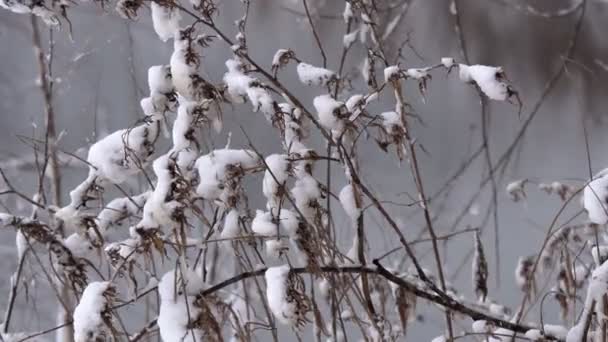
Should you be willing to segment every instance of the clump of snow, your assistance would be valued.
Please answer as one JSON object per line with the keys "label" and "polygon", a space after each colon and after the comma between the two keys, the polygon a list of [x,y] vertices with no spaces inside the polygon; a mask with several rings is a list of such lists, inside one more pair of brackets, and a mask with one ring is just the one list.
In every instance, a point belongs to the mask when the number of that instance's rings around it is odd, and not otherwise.
{"label": "clump of snow", "polygon": [[401,116],[397,113],[393,111],[385,112],[381,113],[382,122],[383,126],[388,133],[391,134],[398,132],[404,132],[403,122],[402,124]]}
{"label": "clump of snow", "polygon": [[227,181],[233,176],[237,176],[248,169],[251,169],[259,166],[259,159],[253,151],[247,150],[223,149],[218,149],[197,159],[195,165],[199,174],[199,184],[196,191],[202,197],[209,200],[217,200],[221,202],[226,202],[231,194],[230,187],[225,186]]}
{"label": "clump of snow", "polygon": [[485,320],[477,320],[472,323],[472,328],[473,332],[481,334],[483,333],[487,333],[490,331],[490,327]]}
{"label": "clump of snow", "polygon": [[428,70],[424,68],[411,68],[406,70],[405,71],[405,75],[410,78],[418,80],[421,80],[429,77]]}
{"label": "clump of snow", "polygon": [[264,85],[258,80],[246,74],[244,66],[239,60],[231,59],[225,63],[228,70],[224,75],[223,79],[227,87],[231,100],[237,103],[243,103],[247,98],[251,102],[254,112],[261,111],[269,121],[275,113],[275,102]]}
{"label": "clump of snow", "polygon": [[294,52],[292,50],[288,49],[279,49],[275,54],[273,57],[272,62],[272,68],[273,70],[277,70],[282,67],[286,65],[294,56]]}
{"label": "clump of snow", "polygon": [[490,99],[502,101],[507,100],[510,94],[509,86],[504,79],[504,73],[502,68],[482,65],[471,65],[459,64],[459,77],[462,82],[473,83],[477,84],[482,92]]}
{"label": "clump of snow", "polygon": [[109,228],[114,225],[119,223],[119,221],[131,215],[137,214],[143,207],[151,192],[145,192],[136,196],[117,198],[109,202],[100,213],[96,216],[97,227],[100,233],[104,234],[107,230]]}
{"label": "clump of snow", "polygon": [[0,0],[0,7],[11,11],[18,14],[24,14],[32,12],[32,10],[26,5],[20,1],[16,0]]}
{"label": "clump of snow", "polygon": [[91,242],[90,243],[89,238],[86,234],[78,233],[73,233],[64,239],[63,243],[66,248],[68,248],[74,257],[85,258],[89,256],[93,249]]}
{"label": "clump of snow", "polygon": [[525,187],[526,184],[528,180],[526,179],[520,179],[522,180],[517,180],[509,183],[506,188],[506,191],[510,197],[512,201],[517,202],[522,199],[526,198]]}
{"label": "clump of snow", "polygon": [[221,233],[221,239],[228,239],[233,238],[239,236],[240,232],[239,219],[239,213],[237,209],[231,209],[226,216],[224,220],[224,225],[223,229]]}
{"label": "clump of snow", "polygon": [[172,92],[174,88],[172,83],[171,70],[169,65],[156,65],[148,68],[148,82],[150,93],[157,92],[165,94]]}
{"label": "clump of snow", "polygon": [[154,29],[161,41],[165,42],[169,39],[174,37],[175,33],[179,30],[179,22],[181,18],[180,12],[177,7],[169,6],[162,6],[155,2],[151,2],[151,8],[152,20]]}
{"label": "clump of snow", "polygon": [[321,197],[321,190],[317,181],[309,174],[305,172],[297,173],[295,184],[291,190],[296,206],[305,218],[309,221],[313,221],[317,211],[316,206],[318,206],[318,202]]}
{"label": "clump of snow", "polygon": [[107,244],[104,250],[108,256],[113,265],[117,265],[121,264],[124,260],[128,258],[132,258],[133,254],[135,253],[138,246],[138,239],[133,238],[129,238],[122,241]]}
{"label": "clump of snow", "polygon": [[40,18],[46,25],[51,26],[56,26],[60,24],[59,18],[55,12],[43,6],[39,5],[34,5],[31,10],[31,13],[36,16]]}
{"label": "clump of snow", "polygon": [[266,293],[269,307],[276,319],[283,324],[294,325],[297,320],[296,307],[295,303],[289,302],[287,299],[287,280],[289,275],[290,269],[288,265],[282,265],[284,266],[270,267],[265,273],[265,277],[267,285]]}
{"label": "clump of snow", "polygon": [[583,193],[583,205],[588,214],[590,221],[596,224],[604,224],[608,222],[608,173],[603,171],[594,177],[594,179],[585,186]]}
{"label": "clump of snow", "polygon": [[251,226],[252,231],[257,234],[266,236],[277,235],[279,227],[278,224],[273,222],[273,218],[270,212],[265,212],[261,210],[257,210],[256,215],[253,220]]}
{"label": "clump of snow", "polygon": [[447,340],[445,336],[443,335],[439,335],[441,336],[438,336],[432,339],[431,342],[446,342]]}
{"label": "clump of snow", "polygon": [[287,155],[281,154],[273,154],[265,158],[265,163],[267,168],[264,174],[263,183],[263,191],[264,195],[267,199],[267,206],[269,210],[277,211],[279,207],[284,187],[289,175],[288,173],[290,164]]}
{"label": "clump of snow", "polygon": [[347,114],[344,109],[346,108],[343,102],[336,101],[329,95],[326,94],[315,97],[313,101],[313,104],[319,116],[319,123],[326,128],[339,132],[343,131],[345,127],[344,119],[346,118]]}
{"label": "clump of snow", "polygon": [[585,331],[585,321],[581,320],[568,331],[566,338],[566,342],[579,342],[583,341],[583,339]]}
{"label": "clump of snow", "polygon": [[357,206],[355,197],[354,188],[352,184],[348,184],[340,191],[339,195],[339,199],[342,206],[351,220],[355,223],[361,214],[361,209]]}
{"label": "clump of snow", "polygon": [[265,240],[265,249],[266,253],[269,257],[277,259],[287,250],[288,250],[288,246],[284,240],[276,239]]}
{"label": "clump of snow", "polygon": [[345,48],[349,48],[354,44],[357,39],[358,33],[359,35],[359,30],[352,30],[354,31],[348,33],[343,36],[343,45]]}
{"label": "clump of snow", "polygon": [[181,270],[174,270],[166,273],[162,278],[158,286],[161,301],[157,324],[160,330],[160,334],[163,341],[183,341],[194,342],[203,340],[203,333],[200,329],[192,328],[193,323],[201,311],[195,304],[196,297],[204,287],[203,281],[197,273],[185,267]]}
{"label": "clump of snow", "polygon": [[560,197],[562,201],[565,201],[568,197],[576,192],[572,187],[566,184],[556,181],[550,183],[539,183],[538,188],[548,194],[556,193]]}
{"label": "clump of snow", "polygon": [[352,5],[350,2],[346,1],[345,3],[345,7],[343,11],[343,19],[346,24],[352,19],[354,15],[352,9]]}
{"label": "clump of snow", "polygon": [[172,185],[174,177],[171,171],[174,167],[170,166],[175,162],[166,154],[156,159],[153,164],[153,169],[156,176],[157,180],[154,190],[147,200],[143,208],[142,220],[138,223],[137,228],[148,229],[159,229],[164,226],[173,227],[174,223],[174,211],[183,205],[177,201],[172,200]]}
{"label": "clump of snow", "polygon": [[441,58],[441,63],[444,67],[450,69],[453,65],[454,67],[455,62],[454,58],[448,57],[445,57]]}
{"label": "clump of snow", "polygon": [[280,217],[275,217],[269,212],[265,212],[261,210],[257,210],[251,226],[252,231],[257,234],[263,236],[276,236],[280,228],[283,228],[285,232],[291,237],[296,237],[299,223],[299,220],[295,213],[290,210],[281,208]]}
{"label": "clump of snow", "polygon": [[[27,338],[30,334],[28,334],[21,332],[4,332],[4,323],[3,323],[1,324],[0,325],[0,339],[4,342],[17,342],[25,340],[29,340],[33,342],[42,342],[42,341],[34,339],[30,340],[31,339]],[[1,0],[0,0],[0,4],[2,3]]]}
{"label": "clump of snow", "polygon": [[309,123],[308,119],[304,116],[299,108],[295,108],[291,105],[286,103],[281,103],[279,106],[280,110],[283,114],[285,124],[284,149],[289,152],[293,152],[297,153],[309,150],[304,146],[303,141],[309,134],[308,129]]}
{"label": "clump of snow", "polygon": [[332,71],[324,68],[318,67],[302,62],[297,65],[297,72],[300,82],[307,85],[312,86],[319,86],[326,85],[328,82],[335,81],[337,78],[336,74]]}
{"label": "clump of snow", "polygon": [[592,257],[594,261],[597,266],[601,265],[604,261],[608,260],[608,246],[604,246],[600,245],[600,246],[593,244],[590,249]]}
{"label": "clump of snow", "polygon": [[244,68],[241,62],[233,59],[230,59],[225,62],[225,64],[228,70],[223,76],[223,80],[227,87],[228,92],[233,102],[239,103],[243,103],[246,98],[247,90],[250,86],[255,80],[255,79],[249,76],[244,73]]}
{"label": "clump of snow", "polygon": [[544,335],[540,329],[530,329],[525,333],[525,337],[533,341],[544,341],[546,335],[551,336],[560,340],[566,339],[568,334],[568,329],[562,326],[557,325],[545,324],[543,327]]}
{"label": "clump of snow", "polygon": [[355,95],[350,96],[346,102],[345,101],[345,105],[348,111],[352,114],[350,119],[353,120],[364,110],[367,104],[366,99],[363,95],[359,94],[355,94]]}
{"label": "clump of snow", "polygon": [[154,147],[153,143],[158,135],[158,124],[154,122],[149,124],[143,124],[130,129],[119,130],[98,141],[90,147],[87,159],[87,162],[92,166],[91,171],[94,174],[115,184],[119,184],[125,181],[129,177],[139,172],[148,161],[154,151]]}
{"label": "clump of snow", "polygon": [[386,67],[384,70],[384,76],[385,82],[390,82],[391,80],[398,79],[400,76],[400,70],[398,66],[397,65],[393,65],[393,66]]}
{"label": "clump of snow", "polygon": [[73,314],[74,338],[75,342],[85,342],[102,338],[104,335],[107,322],[105,315],[109,307],[107,296],[114,291],[110,282],[91,282],[86,288],[83,293],[79,303],[76,307]]}
{"label": "clump of snow", "polygon": [[196,44],[205,36],[196,36],[196,33],[192,27],[187,27],[176,32],[174,38],[174,49],[170,59],[170,65],[172,78],[175,89],[179,95],[188,100],[192,101],[199,102],[206,98],[212,90],[212,86],[200,76],[198,72],[203,72],[200,61],[200,51],[199,53],[200,44]]}

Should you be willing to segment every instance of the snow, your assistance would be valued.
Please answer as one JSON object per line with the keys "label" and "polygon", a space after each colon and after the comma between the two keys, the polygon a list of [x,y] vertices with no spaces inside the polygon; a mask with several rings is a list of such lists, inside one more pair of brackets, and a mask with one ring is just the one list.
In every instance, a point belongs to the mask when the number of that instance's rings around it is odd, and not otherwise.
{"label": "snow", "polygon": [[293,51],[292,51],[288,49],[278,49],[272,59],[272,67],[273,69],[277,69],[284,65],[288,63],[290,58],[293,56]]}
{"label": "snow", "polygon": [[360,94],[351,95],[345,103],[345,105],[349,112],[350,112],[354,115],[356,115],[364,109],[366,105],[366,100],[364,96]]}
{"label": "snow", "polygon": [[223,77],[225,83],[231,100],[236,103],[244,103],[245,99],[249,99],[253,107],[254,112],[261,111],[266,117],[270,121],[275,112],[275,102],[263,84],[258,80],[245,74],[244,67],[240,61],[233,59],[229,59],[225,64],[228,70]]}
{"label": "snow", "polygon": [[200,312],[200,308],[195,306],[196,295],[204,288],[202,279],[193,271],[184,267],[181,271],[173,270],[165,274],[162,278],[158,286],[161,301],[157,324],[160,330],[160,334],[163,341],[171,341],[194,342],[203,340],[203,333],[200,329],[194,328],[189,329]]}
{"label": "snow", "polygon": [[380,117],[382,118],[382,122],[383,126],[390,135],[397,132],[404,132],[403,124],[401,120],[401,116],[397,113],[393,111],[385,112],[381,113]]}
{"label": "snow", "polygon": [[414,68],[410,68],[405,71],[405,75],[410,78],[417,79],[415,80],[420,80],[429,77],[428,70],[426,69]]}
{"label": "snow", "polygon": [[90,242],[88,237],[84,234],[77,233],[73,233],[64,239],[63,243],[65,247],[69,249],[73,256],[79,258],[87,258],[93,250],[93,247]]}
{"label": "snow", "polygon": [[339,199],[342,206],[352,222],[356,222],[361,214],[361,209],[357,207],[353,185],[349,184],[342,188],[339,194]]}
{"label": "snow", "polygon": [[583,338],[585,330],[585,322],[581,320],[578,324],[575,325],[569,330],[565,340],[567,341],[565,342],[579,342],[583,341]]}
{"label": "snow", "polygon": [[291,325],[295,324],[297,319],[295,303],[289,302],[287,300],[287,279],[289,275],[290,269],[288,265],[282,265],[284,266],[270,267],[265,273],[265,277],[267,285],[266,293],[269,307],[276,319],[280,322],[287,325]]}
{"label": "snow", "polygon": [[276,213],[280,204],[281,194],[280,187],[285,185],[289,175],[288,173],[290,162],[289,164],[288,156],[283,154],[273,154],[265,158],[265,162],[267,169],[264,174],[263,183],[263,192],[268,201],[267,206],[269,210],[272,210]]}
{"label": "snow", "polygon": [[176,32],[174,39],[174,49],[170,59],[170,67],[173,84],[178,94],[187,99],[193,101],[201,101],[204,93],[200,87],[205,84],[198,74],[200,67],[200,62],[198,52],[195,48],[194,41],[192,37],[193,33],[185,29]]}
{"label": "snow", "polygon": [[111,290],[112,286],[110,282],[91,282],[86,288],[83,293],[79,303],[76,307],[73,314],[74,342],[86,342],[100,338],[105,325],[102,315],[108,308],[108,304],[105,295],[106,291]]}
{"label": "snow", "polygon": [[[26,237],[21,230],[17,230],[16,235],[16,242],[18,261],[22,259],[28,247],[27,239]],[[0,222],[2,221],[0,218]]]}
{"label": "snow", "polygon": [[[4,342],[18,342],[26,340],[26,336],[30,335],[22,332],[15,332],[11,333],[7,332],[4,332],[4,323],[3,323],[1,324],[0,325],[0,339]],[[41,342],[44,340],[33,339],[27,338],[27,341],[34,342]],[[0,5],[2,4],[1,0],[0,1]]]}
{"label": "snow", "polygon": [[179,23],[181,16],[178,8],[171,6],[161,6],[155,2],[151,2],[151,12],[153,25],[154,29],[161,41],[165,42],[174,36],[179,31]]}
{"label": "snow", "polygon": [[352,6],[350,2],[346,1],[345,3],[345,7],[343,13],[343,19],[346,24],[352,19],[354,15],[352,10]]}
{"label": "snow", "polygon": [[274,101],[267,90],[261,85],[257,85],[255,86],[249,86],[246,91],[247,96],[253,108],[253,111],[256,112],[260,111],[265,114],[266,118],[270,121],[274,112]]}
{"label": "snow", "polygon": [[268,236],[277,235],[279,230],[278,223],[273,223],[273,218],[270,212],[265,212],[261,210],[257,210],[256,215],[252,221],[251,228],[253,232],[259,235]]}
{"label": "snow", "polygon": [[241,230],[239,224],[239,213],[237,209],[231,209],[226,216],[224,220],[224,225],[223,229],[221,233],[221,239],[228,239],[236,237],[240,235]]}
{"label": "snow", "polygon": [[137,214],[141,209],[152,192],[145,192],[136,196],[117,198],[109,202],[100,213],[96,217],[98,231],[103,234],[112,226],[118,224],[120,220],[131,215]]}
{"label": "snow", "polygon": [[325,85],[329,82],[337,79],[336,74],[332,71],[324,68],[318,67],[302,62],[297,65],[297,72],[300,82],[307,85],[312,86],[320,86]]}
{"label": "snow", "polygon": [[297,208],[307,220],[311,220],[315,217],[316,209],[310,204],[315,204],[321,196],[321,191],[318,182],[310,175],[304,172],[298,175],[295,183],[291,191]]}
{"label": "snow", "polygon": [[156,159],[153,164],[153,169],[156,176],[157,180],[154,190],[147,200],[143,207],[142,219],[136,227],[146,229],[159,229],[164,226],[168,228],[173,227],[175,223],[173,218],[173,214],[178,207],[183,205],[175,200],[167,201],[171,194],[173,177],[170,170],[173,168],[170,165],[174,162],[169,158],[169,154],[165,154]]}
{"label": "snow", "polygon": [[31,9],[27,6],[21,2],[17,0],[0,0],[0,7],[4,8],[18,14],[23,14],[30,13]]}
{"label": "snow", "polygon": [[348,33],[343,36],[343,45],[345,48],[349,48],[354,44],[357,39],[357,38],[359,31],[360,30],[353,30],[352,32]]}
{"label": "snow", "polygon": [[448,57],[444,57],[442,58],[441,59],[441,64],[446,68],[450,69],[455,63],[455,62],[454,58]]}
{"label": "snow", "polygon": [[398,79],[400,76],[400,70],[398,66],[397,65],[393,65],[393,66],[386,67],[384,70],[384,78],[385,82],[389,82],[394,79]]}
{"label": "snow", "polygon": [[129,238],[119,242],[115,242],[107,244],[104,250],[109,257],[110,255],[110,259],[114,259],[113,261],[121,262],[123,260],[132,257],[138,245],[138,239],[133,238]]}
{"label": "snow", "polygon": [[330,283],[326,278],[322,278],[317,281],[317,286],[319,290],[321,297],[327,300],[329,297],[329,292],[331,288]]}
{"label": "snow", "polygon": [[583,205],[588,214],[590,221],[596,224],[604,224],[608,222],[608,175],[601,173],[585,186],[583,193]]}
{"label": "snow", "polygon": [[254,82],[253,78],[244,74],[243,66],[238,60],[230,59],[225,62],[225,64],[228,70],[223,76],[223,80],[227,87],[228,92],[233,102],[240,103],[244,102],[247,94],[247,90],[252,82]]}
{"label": "snow", "polygon": [[508,338],[513,335],[513,331],[503,328],[498,328],[492,333],[495,335],[489,337],[486,342],[505,342],[505,339],[508,335]]}
{"label": "snow", "polygon": [[462,82],[471,83],[473,82],[477,84],[483,93],[490,99],[502,101],[507,100],[509,96],[509,92],[508,85],[503,80],[503,71],[501,67],[496,67],[481,65],[471,65],[459,64],[459,77]]}
{"label": "snow", "polygon": [[473,332],[478,333],[487,333],[490,329],[488,328],[490,328],[485,320],[477,320],[472,323],[472,328]]}
{"label": "snow", "polygon": [[158,127],[157,123],[151,123],[137,126],[131,129],[125,129],[119,130],[111,134],[100,140],[91,146],[88,153],[87,162],[92,165],[91,172],[95,175],[103,178],[115,184],[119,184],[123,182],[131,176],[139,172],[148,161],[153,152],[153,143],[158,133]]}
{"label": "snow", "polygon": [[40,18],[46,25],[51,26],[56,26],[60,24],[59,18],[55,12],[43,6],[39,5],[34,5],[31,10],[31,13]]}
{"label": "snow", "polygon": [[290,237],[293,238],[297,236],[298,231],[300,223],[300,219],[296,213],[290,210],[282,208],[280,214],[280,218],[279,218],[281,226]]}
{"label": "snow", "polygon": [[195,165],[199,175],[199,184],[196,191],[199,195],[206,199],[213,200],[226,200],[225,195],[229,194],[230,189],[224,186],[228,173],[228,168],[250,169],[259,166],[259,159],[253,151],[247,150],[225,149],[218,149],[197,159]]}
{"label": "snow", "polygon": [[545,335],[541,333],[540,329],[530,329],[525,333],[525,337],[533,341],[544,341],[544,336],[547,335],[552,336],[561,340],[565,340],[568,334],[568,329],[562,326],[557,325],[545,324],[543,328]]}
{"label": "snow", "polygon": [[546,334],[551,335],[557,338],[562,340],[565,339],[568,333],[568,329],[561,325],[548,324],[544,324],[543,328]]}
{"label": "snow", "polygon": [[[151,94],[156,92],[164,94],[171,93],[174,89],[172,81],[171,72],[171,67],[168,65],[157,65],[151,66],[148,70],[148,81],[149,89]],[[153,2],[152,4],[157,4]]]}
{"label": "snow", "polygon": [[[598,246],[594,244],[590,248],[591,254],[594,261],[597,266],[602,265],[603,261],[607,260],[608,252],[608,246]],[[599,251],[599,256],[598,253],[598,249]]]}
{"label": "snow", "polygon": [[297,109],[287,103],[282,103],[278,105],[281,112],[284,113],[283,117],[285,121],[284,149],[289,152],[294,152],[299,153],[308,150],[302,142],[309,134],[308,129],[309,120],[302,114],[301,109]]}
{"label": "snow", "polygon": [[288,250],[288,246],[284,240],[276,239],[272,239],[270,240],[266,240],[265,243],[265,247],[266,253],[269,257],[277,259],[280,258],[281,254]]}
{"label": "snow", "polygon": [[528,339],[532,341],[537,341],[542,339],[543,335],[539,329],[531,329],[527,331],[526,332],[524,336]]}
{"label": "snow", "polygon": [[525,184],[526,184],[528,180],[526,179],[520,179],[522,180],[517,180],[509,183],[506,188],[506,191],[510,197],[512,201],[517,202],[521,199],[526,198],[525,189]]}
{"label": "snow", "polygon": [[341,115],[341,108],[345,108],[343,102],[339,102],[334,99],[329,95],[325,94],[326,95],[321,95],[314,98],[313,104],[318,114],[319,119],[319,123],[326,128],[340,132],[344,131],[345,124],[342,116]]}

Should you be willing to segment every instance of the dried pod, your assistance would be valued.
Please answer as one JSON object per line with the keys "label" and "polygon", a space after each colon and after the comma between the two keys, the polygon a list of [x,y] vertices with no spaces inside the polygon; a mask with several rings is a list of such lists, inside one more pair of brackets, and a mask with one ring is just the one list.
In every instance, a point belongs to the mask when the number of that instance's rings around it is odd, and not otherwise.
{"label": "dried pod", "polygon": [[488,276],[488,265],[485,256],[479,233],[478,231],[475,231],[474,238],[474,255],[472,264],[473,286],[478,299],[480,302],[484,302],[486,300],[488,293],[488,288],[487,284]]}

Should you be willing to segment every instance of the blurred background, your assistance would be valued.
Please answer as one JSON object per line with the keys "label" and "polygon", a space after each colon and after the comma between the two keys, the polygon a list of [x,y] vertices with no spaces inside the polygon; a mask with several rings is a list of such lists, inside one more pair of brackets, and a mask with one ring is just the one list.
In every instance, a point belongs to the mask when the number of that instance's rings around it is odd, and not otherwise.
{"label": "blurred background", "polygon": [[[453,13],[456,8],[471,64],[501,65],[524,103],[520,117],[516,104],[489,102],[488,142],[493,163],[503,154],[516,137],[553,75],[566,63],[565,70],[531,122],[498,183],[498,227],[500,234],[500,270],[496,269],[494,257],[494,225],[491,216],[491,187],[487,184],[479,197],[466,206],[488,173],[483,155],[478,157],[454,183],[449,195],[430,202],[440,236],[455,228],[480,227],[490,266],[490,298],[515,309],[522,295],[513,280],[518,258],[536,253],[551,222],[562,204],[558,196],[549,196],[536,188],[536,183],[558,181],[579,186],[590,176],[584,134],[587,130],[591,167],[594,173],[608,166],[606,123],[608,70],[608,0],[587,0],[573,55],[566,57],[581,14],[580,0],[459,0],[456,6],[445,0],[412,0],[406,12],[399,1],[380,1],[385,25],[397,15],[404,15],[389,39],[389,49],[394,57],[400,46],[404,49],[399,63],[404,67],[421,67],[438,63],[441,57],[449,56],[463,62]],[[60,149],[85,156],[89,144],[118,129],[128,127],[143,116],[138,101],[147,95],[147,70],[151,65],[167,64],[172,51],[172,42],[162,43],[153,30],[147,7],[135,22],[120,18],[112,8],[101,9],[96,3],[83,2],[68,9],[73,32],[71,37],[66,24],[53,31],[54,51],[52,71],[55,82],[53,99]],[[0,164],[16,187],[27,193],[35,192],[35,170],[25,160],[33,154],[25,138],[44,136],[44,102],[38,83],[38,67],[33,48],[30,17],[1,10],[0,15]],[[428,194],[436,194],[482,143],[479,99],[474,89],[460,82],[456,72],[434,71],[424,100],[414,82],[406,86],[407,98],[421,120],[414,122],[413,135],[424,148],[420,160],[423,180]],[[252,0],[247,39],[251,56],[268,70],[277,48],[291,48],[302,61],[320,66],[321,58],[300,0]],[[407,164],[399,165],[394,155],[382,153],[370,139],[360,149],[362,177],[381,199],[403,205],[412,201],[406,194],[416,195]],[[248,105],[224,106],[225,130],[205,137],[208,147],[226,145],[228,132],[232,132],[231,147],[244,147],[247,142],[240,128],[245,128],[253,143],[266,154],[280,152],[280,139],[260,113],[253,113]],[[309,0],[330,68],[338,67],[345,27],[342,19],[343,1]],[[39,278],[19,300],[14,323],[24,330],[35,331],[55,325],[56,304],[51,296],[41,296],[47,285]],[[456,236],[443,250],[444,266],[454,286],[465,296],[472,297],[469,253],[473,243],[470,233]],[[371,258],[399,245],[379,215],[370,210],[366,218]],[[14,230],[6,229],[0,232],[0,293],[9,293],[10,275],[17,267]],[[203,52],[203,74],[215,82],[220,82],[231,51],[217,40]],[[420,312],[426,319],[414,324],[407,340],[424,341],[442,333],[444,323],[440,315],[425,305]],[[407,236],[414,239],[424,227],[420,210],[402,205],[387,205]],[[232,37],[238,32],[233,23],[242,16],[242,3],[235,0],[220,0],[217,24]],[[359,71],[367,50],[359,41],[348,54],[345,70],[352,76],[352,94],[365,90]],[[279,74],[282,81],[311,109],[313,97],[323,91],[299,84],[293,63]],[[64,204],[68,199],[68,191],[85,178],[86,170],[77,164],[62,165]],[[510,181],[526,178],[530,180],[524,201],[512,202],[504,189]],[[251,180],[253,207],[264,207],[260,178]],[[369,108],[373,112],[393,110],[394,102],[387,93]],[[2,204],[17,213],[27,214],[31,210],[9,198],[0,198]],[[553,300],[544,303],[545,321],[559,323]],[[558,222],[565,221],[581,209],[577,200],[572,202]],[[337,193],[345,182],[342,170],[336,169],[332,190]],[[340,230],[345,252],[351,243],[349,227]],[[48,50],[49,30],[40,22],[43,45]],[[310,144],[324,152],[324,142],[313,133]],[[125,187],[136,194],[139,184],[134,181]],[[0,312],[7,305],[7,296],[0,295]],[[436,270],[431,257],[425,259],[427,269]],[[341,216],[337,226],[348,226],[348,220]],[[145,320],[129,316],[139,327]],[[427,254],[429,246],[422,245],[416,249]],[[539,304],[529,318],[537,319]],[[400,258],[390,260],[399,267]]]}

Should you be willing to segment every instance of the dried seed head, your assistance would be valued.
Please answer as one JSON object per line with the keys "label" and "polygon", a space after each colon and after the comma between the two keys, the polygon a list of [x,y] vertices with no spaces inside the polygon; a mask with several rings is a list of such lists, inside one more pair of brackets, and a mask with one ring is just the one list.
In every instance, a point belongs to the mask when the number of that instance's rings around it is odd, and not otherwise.
{"label": "dried seed head", "polygon": [[488,294],[487,278],[488,280],[488,267],[483,248],[478,231],[475,231],[474,238],[474,254],[472,266],[473,282],[473,287],[479,301],[483,303],[486,299]]}

